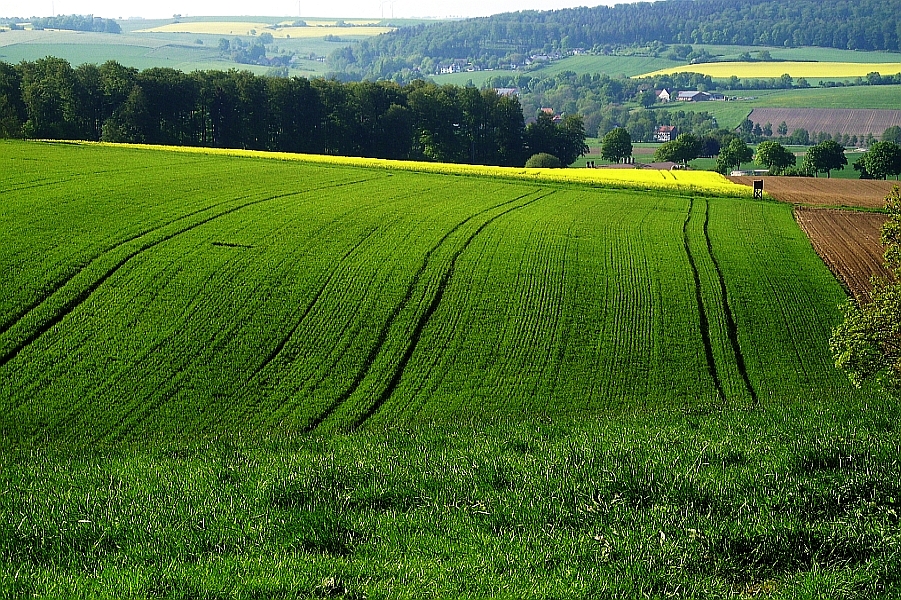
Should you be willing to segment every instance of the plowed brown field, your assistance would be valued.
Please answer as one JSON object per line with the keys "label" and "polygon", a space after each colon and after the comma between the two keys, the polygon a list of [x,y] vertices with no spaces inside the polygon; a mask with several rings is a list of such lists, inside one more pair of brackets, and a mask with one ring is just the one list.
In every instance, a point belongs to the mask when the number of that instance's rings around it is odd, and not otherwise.
{"label": "plowed brown field", "polygon": [[881,227],[887,218],[885,214],[800,207],[795,210],[796,220],[811,240],[815,249],[829,268],[858,301],[867,301],[870,296],[870,278],[874,276],[891,277],[890,273],[883,265],[883,248],[880,237]]}
{"label": "plowed brown field", "polygon": [[901,125],[901,110],[851,109],[754,108],[747,119],[762,126],[768,123],[775,128],[777,124],[785,122],[789,133],[798,129],[804,129],[811,133],[823,132],[831,134],[852,135],[863,137],[870,135],[880,138],[887,127]]}
{"label": "plowed brown field", "polygon": [[[818,178],[796,177],[764,177],[764,191],[771,196],[783,202],[813,206],[880,208],[884,207],[884,200],[894,185],[899,185],[896,181]],[[734,182],[750,186],[757,177],[728,177]]]}

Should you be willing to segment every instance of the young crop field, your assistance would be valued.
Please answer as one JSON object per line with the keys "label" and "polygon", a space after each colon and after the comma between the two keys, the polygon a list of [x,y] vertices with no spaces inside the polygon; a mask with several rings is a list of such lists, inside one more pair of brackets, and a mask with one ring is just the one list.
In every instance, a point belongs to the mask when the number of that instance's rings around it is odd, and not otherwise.
{"label": "young crop field", "polygon": [[0,479],[0,595],[51,597],[530,597],[719,597],[730,595],[889,597],[901,591],[899,407],[871,389],[855,390],[832,365],[827,342],[846,296],[796,223],[789,204],[751,199],[730,184],[654,172],[666,185],[579,178],[585,169],[552,173],[256,153],[6,141],[0,147]]}

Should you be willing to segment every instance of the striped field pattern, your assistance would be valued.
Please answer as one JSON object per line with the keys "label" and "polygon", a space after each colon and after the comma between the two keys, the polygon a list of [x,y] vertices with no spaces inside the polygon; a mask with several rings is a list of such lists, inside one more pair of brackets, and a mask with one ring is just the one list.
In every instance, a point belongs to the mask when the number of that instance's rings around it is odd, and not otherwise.
{"label": "striped field pattern", "polygon": [[338,162],[318,163],[117,147],[7,142],[0,145],[3,203],[0,219],[0,338],[0,434],[8,439],[51,438],[79,442],[190,437],[227,433],[343,431],[437,422],[511,420],[618,413],[665,407],[712,409],[852,396],[856,394],[832,367],[827,342],[844,294],[792,219],[791,206],[687,190],[615,189],[530,176],[521,179],[419,172]]}

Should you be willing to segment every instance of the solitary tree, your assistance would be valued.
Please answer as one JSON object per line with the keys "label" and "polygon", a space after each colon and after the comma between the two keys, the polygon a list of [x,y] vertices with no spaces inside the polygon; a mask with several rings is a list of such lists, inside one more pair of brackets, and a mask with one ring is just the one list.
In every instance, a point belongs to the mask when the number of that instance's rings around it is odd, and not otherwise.
{"label": "solitary tree", "polygon": [[772,174],[777,175],[781,174],[785,169],[796,164],[796,156],[779,143],[775,141],[764,141],[758,145],[756,154],[754,158],[755,162],[759,165],[768,168]]}
{"label": "solitary tree", "polygon": [[675,162],[684,164],[700,156],[701,148],[701,140],[692,134],[684,133],[679,135],[676,139],[665,143],[658,147],[654,155],[654,160],[658,162]]}
{"label": "solitary tree", "polygon": [[742,162],[747,162],[751,160],[753,156],[753,152],[744,141],[736,138],[730,141],[728,145],[721,149],[716,161],[716,170],[721,173],[726,174],[733,168],[738,168]]}
{"label": "solitary tree", "polygon": [[889,127],[884,131],[882,136],[881,141],[886,141],[893,142],[897,144],[901,143],[901,126],[894,125]]}
{"label": "solitary tree", "polygon": [[631,137],[627,130],[623,128],[616,128],[606,134],[602,140],[601,155],[602,159],[612,162],[617,162],[632,155],[632,148]]}
{"label": "solitary tree", "polygon": [[872,143],[868,151],[863,155],[862,161],[866,171],[872,178],[879,179],[885,179],[890,176],[898,177],[901,173],[901,146],[892,142],[883,142]]}
{"label": "solitary tree", "polygon": [[[890,395],[901,396],[901,284],[874,278],[874,285],[870,301],[860,304],[850,300],[845,307],[845,319],[833,332],[830,345],[836,366],[845,371],[852,383],[859,387],[866,380],[876,380]],[[886,246],[885,257],[886,266],[894,273],[896,280],[901,279],[901,191],[896,185],[886,198],[886,207],[890,216],[882,230],[882,242]]]}
{"label": "solitary tree", "polygon": [[844,154],[844,148],[838,143],[832,140],[827,140],[809,148],[804,160],[804,168],[809,172],[816,174],[824,171],[829,179],[831,170],[842,170],[847,164],[847,159]]}

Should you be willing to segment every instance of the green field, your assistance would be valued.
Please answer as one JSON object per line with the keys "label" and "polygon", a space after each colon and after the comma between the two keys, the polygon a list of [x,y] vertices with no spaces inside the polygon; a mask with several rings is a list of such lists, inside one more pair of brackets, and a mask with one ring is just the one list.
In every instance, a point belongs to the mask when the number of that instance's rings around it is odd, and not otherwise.
{"label": "green field", "polygon": [[[74,66],[87,63],[98,64],[112,60],[129,67],[144,69],[156,67],[168,67],[184,71],[241,69],[264,75],[270,68],[263,66],[238,64],[218,51],[218,42],[223,36],[231,40],[237,36],[169,33],[139,33],[135,30],[161,26],[173,21],[130,20],[121,22],[123,34],[107,34],[61,31],[7,31],[0,33],[0,61],[11,63],[36,60],[48,56],[55,56],[67,60]],[[299,58],[297,64],[290,71],[291,75],[310,77],[326,75],[327,67],[325,63],[308,57],[325,57],[335,49],[362,39],[353,28],[322,28],[321,37],[277,39],[268,48],[268,56],[294,52]],[[337,36],[341,42],[326,41],[322,38],[329,34]],[[217,22],[229,19],[216,17]],[[269,18],[273,23],[281,20]],[[253,38],[243,37],[247,42]]]}
{"label": "green field", "polygon": [[851,387],[829,357],[828,338],[846,296],[793,221],[791,207],[767,201],[344,166],[70,144],[3,142],[0,146],[0,381],[0,594],[9,596],[140,597],[662,597],[768,593],[773,597],[891,597],[901,591],[901,499],[897,404]]}
{"label": "green field", "polygon": [[731,129],[738,127],[754,108],[843,108],[866,109],[901,109],[901,86],[865,86],[776,90],[741,90],[729,93],[738,96],[737,100],[725,102],[720,101],[668,103],[655,105],[654,110],[663,110],[706,111],[715,117],[720,127]]}

